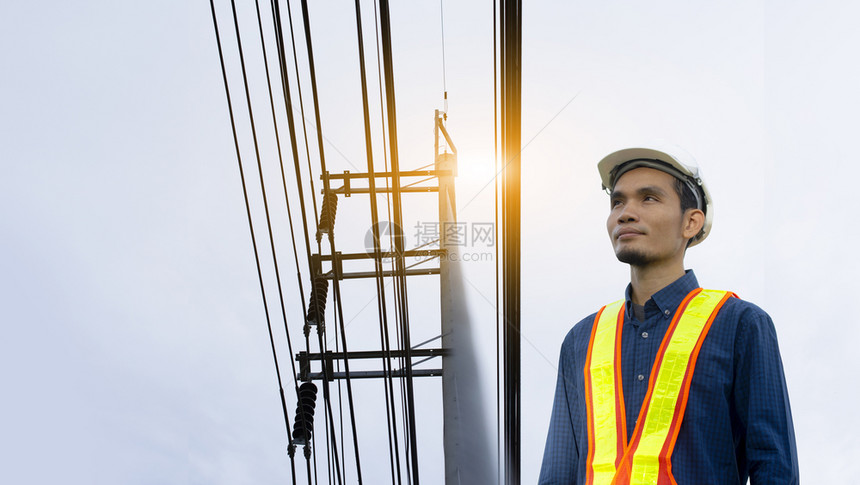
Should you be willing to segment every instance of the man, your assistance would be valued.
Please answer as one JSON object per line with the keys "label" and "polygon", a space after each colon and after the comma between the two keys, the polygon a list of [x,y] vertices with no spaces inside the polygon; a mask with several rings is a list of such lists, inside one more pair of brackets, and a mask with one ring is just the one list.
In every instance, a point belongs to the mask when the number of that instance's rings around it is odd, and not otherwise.
{"label": "man", "polygon": [[713,216],[712,202],[694,161],[685,154],[654,148],[631,148],[611,153],[597,165],[605,188],[611,191],[607,228],[617,259],[630,265],[631,280],[624,300],[608,305],[574,325],[562,344],[556,392],[539,484],[614,484],[743,485],[749,478],[752,485],[799,483],[794,433],[784,375],[773,322],[763,310],[729,292],[700,289],[694,272],[683,267],[686,248],[701,242],[709,235]]}

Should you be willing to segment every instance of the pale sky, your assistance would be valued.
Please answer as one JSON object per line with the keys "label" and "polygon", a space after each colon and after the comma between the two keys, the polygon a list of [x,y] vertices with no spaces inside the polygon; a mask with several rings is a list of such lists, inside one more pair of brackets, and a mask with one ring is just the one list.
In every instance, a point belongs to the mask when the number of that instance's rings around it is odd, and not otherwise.
{"label": "pale sky", "polygon": [[[201,484],[285,483],[289,478],[285,435],[208,3],[204,2],[88,2],[7,3],[0,7],[0,113],[0,317],[5,335],[0,341],[0,483]],[[701,164],[716,206],[712,236],[689,252],[686,261],[704,287],[732,290],[768,311],[776,324],[791,400],[804,483],[850,483],[860,472],[854,369],[858,363],[854,239],[860,234],[850,218],[860,207],[848,186],[860,175],[852,150],[858,126],[860,71],[855,59],[860,36],[854,24],[860,8],[844,2],[613,2],[526,2],[523,13],[523,258],[522,262],[523,484],[536,482],[549,419],[560,343],[572,324],[622,295],[629,273],[613,256],[605,230],[607,199],[601,191],[595,163],[609,151],[641,141],[662,140],[686,148]],[[458,201],[460,220],[472,224],[493,221],[492,3],[445,2],[445,48],[450,130],[459,150]],[[442,72],[439,1],[393,2],[392,15],[401,167],[416,168],[433,162],[433,109],[441,108]],[[365,157],[352,2],[311,2],[311,18],[329,170],[364,171]],[[493,263],[463,262],[466,294],[484,373],[488,420],[494,412]],[[387,483],[388,467],[381,383],[363,383],[358,391],[361,450],[366,483]],[[430,378],[418,384],[422,483],[441,483],[440,383]],[[373,283],[344,283],[344,310],[351,349],[373,349],[377,341]],[[418,276],[409,281],[414,343],[438,335],[438,279]],[[337,230],[339,251],[360,251],[370,222],[366,196],[340,200]],[[301,314],[283,205],[275,220],[292,336],[301,335]],[[411,196],[405,215],[413,223],[435,219],[436,196]],[[252,9],[239,9],[247,50],[258,46]],[[257,74],[251,77],[256,113],[265,116],[265,80]],[[276,160],[269,125],[260,128],[266,164]],[[372,42],[372,2],[363,6],[366,42]],[[218,2],[222,34],[230,26],[228,2]],[[234,101],[241,96],[237,67],[231,63]],[[382,144],[377,131],[374,150],[381,165]],[[252,147],[245,144],[245,164],[254,164]],[[378,92],[371,81],[371,99],[378,114]],[[279,356],[287,374],[289,357],[285,346]]]}

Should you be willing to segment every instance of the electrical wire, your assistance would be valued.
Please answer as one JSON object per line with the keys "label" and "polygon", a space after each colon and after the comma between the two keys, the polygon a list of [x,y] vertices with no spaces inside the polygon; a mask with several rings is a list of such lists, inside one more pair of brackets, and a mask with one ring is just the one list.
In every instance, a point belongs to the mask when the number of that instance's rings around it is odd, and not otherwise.
{"label": "electrical wire", "polygon": [[504,172],[503,207],[504,233],[503,239],[504,281],[504,350],[505,410],[505,480],[508,485],[519,485],[521,468],[521,368],[520,321],[521,308],[520,279],[521,248],[520,241],[521,217],[521,99],[522,5],[520,0],[502,0],[501,7],[502,70],[502,134],[503,158],[506,162]]}
{"label": "electrical wire", "polygon": [[[359,447],[351,379],[350,375],[349,364],[339,280],[340,279],[339,268],[333,233],[329,231],[329,240],[332,256],[334,278],[332,278],[337,314],[341,328],[341,336],[344,356],[343,361],[347,391],[348,407],[353,437],[353,444],[358,484],[362,484],[361,465]],[[307,0],[302,0],[301,3],[311,85],[319,147],[320,164],[323,175],[324,189],[327,194],[330,189],[325,162],[323,138],[315,71],[310,24],[307,4]]]}
{"label": "electrical wire", "polygon": [[[357,41],[358,47],[364,125],[365,129],[366,151],[370,197],[371,218],[373,241],[373,252],[379,316],[381,346],[385,349],[384,329],[388,326],[384,286],[383,268],[379,252],[379,240],[380,242],[375,174],[373,162],[372,137],[365,63],[360,0],[355,0]],[[382,358],[383,368],[385,372],[384,387],[383,391],[386,405],[386,416],[387,424],[390,430],[392,421],[396,421],[396,414],[392,420],[393,404],[393,394],[389,397],[389,388],[394,385],[390,375],[390,359]],[[401,481],[399,459],[399,449],[396,437],[389,432],[389,459],[392,483]]]}
{"label": "electrical wire", "polygon": [[[263,301],[268,333],[270,340],[284,419],[288,441],[291,450],[294,446],[290,430],[289,415],[283,390],[282,380],[272,328],[265,288],[257,245],[255,232],[251,215],[250,205],[239,144],[234,114],[220,36],[214,4],[214,0],[210,0],[210,5],[221,67],[233,135],[243,192],[243,196],[251,235],[261,294]],[[295,472],[295,462],[293,453],[288,453],[290,460],[293,485],[296,485]]]}
{"label": "electrical wire", "polygon": [[[290,0],[286,0],[289,26],[296,78],[296,82],[301,116],[303,137],[305,145],[308,165],[308,173],[311,174],[313,173],[311,166],[310,148],[307,133],[306,119],[304,110],[301,83],[301,77],[299,73],[297,52],[294,32],[294,28],[291,10]],[[310,175],[309,180],[314,211],[314,220],[317,225],[319,222],[319,217],[317,209],[316,192],[314,185],[314,177]]]}
{"label": "electrical wire", "polygon": [[[338,394],[338,411],[340,439],[341,443],[345,443],[344,432],[343,405],[343,400],[342,381],[338,380],[337,384]],[[340,345],[338,337],[339,333],[338,330],[339,328],[338,313],[335,313],[334,338],[335,348],[335,352],[340,352]],[[335,273],[338,265],[337,261],[333,259],[332,273],[333,275],[332,280],[337,282],[339,275]],[[340,301],[340,296],[338,291],[333,291],[333,300],[336,307]],[[342,460],[342,472],[344,477],[348,477],[346,465],[346,460]],[[340,359],[335,363],[338,373],[341,369]],[[336,252],[332,250],[333,256]],[[346,355],[346,349],[343,354]]]}
{"label": "electrical wire", "polygon": [[[385,100],[385,85],[383,81],[383,58],[382,45],[380,39],[380,15],[378,0],[374,0],[374,28],[376,44],[377,68],[377,78],[379,89],[380,123],[382,134],[387,132]],[[395,247],[394,238],[400,228],[393,225],[392,206],[390,191],[389,178],[386,176],[384,197],[386,201],[386,208],[389,225],[388,237],[390,250]],[[400,375],[398,379],[401,406],[402,428],[407,436],[405,441],[406,455],[410,453],[409,446],[407,416],[408,412],[404,376]],[[396,277],[391,276],[396,290],[392,292],[394,303],[394,321],[399,322],[401,318],[399,283]],[[391,369],[391,345],[389,327],[385,326],[385,352],[388,368]],[[390,173],[389,164],[389,152],[388,139],[383,135],[383,156],[385,172]],[[407,483],[411,485],[412,481],[412,463],[409,459],[405,461]],[[396,440],[398,433],[396,419],[392,423],[392,432]],[[396,274],[396,264],[394,258],[391,258],[391,275]],[[401,342],[399,325],[395,325],[395,339]],[[393,380],[389,390],[393,402]],[[402,367],[404,360],[402,356],[397,358]],[[393,379],[390,373],[388,379]]]}
{"label": "electrical wire", "polygon": [[[285,200],[286,210],[288,215],[293,252],[296,267],[298,270],[298,259],[288,193],[278,126],[274,103],[274,99],[265,40],[263,31],[259,0],[255,0],[256,14],[268,91],[273,125]],[[289,330],[287,323],[286,311],[284,303],[283,290],[281,286],[279,268],[275,252],[275,246],[268,213],[268,203],[265,204],[270,238],[281,306],[290,356],[293,352]],[[304,298],[304,293],[299,270],[299,291],[302,301],[303,315],[306,314],[306,304]],[[310,455],[305,453],[308,483],[311,484],[312,477],[310,459]],[[266,195],[262,169],[258,159],[260,181],[263,191],[264,203]],[[295,377],[295,364],[292,365],[297,393],[298,393],[298,381]],[[312,436],[306,428],[302,428],[305,436]],[[301,420],[302,424],[306,426],[305,420]]]}
{"label": "electrical wire", "polygon": [[[405,434],[407,482],[419,484],[417,436],[412,367],[428,359],[412,363],[406,278],[407,269],[438,257],[434,256],[408,266],[404,262],[404,243],[401,189],[430,180],[433,176],[401,187],[398,156],[389,8],[388,0],[382,0],[381,8],[374,0],[374,15],[382,129],[385,169],[388,173],[390,156],[392,186],[385,180],[388,221],[395,229],[388,233],[390,246],[396,256],[392,261],[393,294],[397,339],[403,352],[398,352],[401,370],[399,377]],[[392,482],[402,483],[393,375],[387,299],[381,253],[375,174],[373,167],[370,116],[367,94],[360,2],[356,0],[356,19],[360,59],[366,142],[374,235],[374,260],[380,321],[380,338],[384,353],[386,416],[389,432],[389,456]],[[292,101],[285,42],[285,34],[279,0],[270,0],[284,101],[295,173],[309,272],[313,274],[315,266],[311,253],[308,216]],[[218,47],[252,240],[290,448],[294,449],[269,309],[241,154],[214,3],[210,0]],[[293,353],[265,179],[242,44],[235,1],[231,0],[232,10],[265,216],[288,350]],[[343,347],[343,361],[358,483],[362,483],[358,436],[350,375],[347,342],[343,312],[340,268],[333,232],[329,232],[329,246],[331,251],[335,309],[335,348]],[[256,12],[279,162],[303,312],[307,313],[295,228],[287,183],[267,50],[259,1],[255,0]],[[301,3],[311,83],[324,194],[330,190],[326,167],[307,1]],[[340,485],[346,477],[346,464],[338,450],[329,379],[324,377],[323,388],[326,416],[327,460],[334,459],[328,475],[329,483],[335,474]],[[320,218],[317,207],[295,36],[290,3],[286,0],[293,60],[311,192],[314,222],[319,226]],[[443,6],[440,0],[443,92],[447,112],[447,94]],[[305,448],[308,484],[312,476],[308,443]],[[326,346],[322,332],[318,332],[320,353],[326,353]],[[313,448],[313,480],[318,481],[315,447]],[[291,362],[294,383],[298,393],[298,379],[295,364]],[[297,479],[292,450],[290,456],[294,485]],[[323,376],[329,375],[323,358]],[[343,443],[343,417],[341,413],[341,439]],[[310,343],[306,336],[306,347],[310,353]]]}
{"label": "electrical wire", "polygon": [[[309,177],[310,189],[315,225],[319,226],[319,215],[317,209],[316,193],[310,155],[301,84],[301,78],[298,66],[298,62],[290,2],[287,0],[286,5],[294,64],[296,84],[298,95],[302,125],[302,130]],[[286,74],[286,56],[283,44],[283,30],[279,5],[276,0],[271,1],[277,40],[279,44],[279,60],[282,72]],[[333,429],[330,404],[327,399],[328,393],[328,383],[324,382],[325,419],[329,420]],[[297,185],[299,185],[299,194],[302,194],[301,183],[298,177],[298,150],[296,145],[293,149],[297,176]],[[299,289],[303,307],[303,314],[307,313],[301,281],[301,272],[297,271],[297,276],[299,280]],[[332,454],[327,454],[327,461],[331,461],[333,454],[336,462],[338,456],[336,442],[331,442]],[[318,481],[317,468],[316,447],[313,448],[315,482]],[[286,109],[290,111],[290,118],[292,115],[292,108],[289,97],[285,97]],[[306,351],[310,352],[309,335],[306,335],[305,341],[306,345]],[[291,140],[295,146],[295,132],[291,131]],[[284,90],[288,93],[289,87],[286,83],[287,79],[285,75],[284,79],[285,85]],[[305,224],[305,236],[308,249],[307,230]],[[291,216],[291,235],[294,239]],[[296,268],[300,268],[296,257]],[[309,273],[313,272],[313,268],[309,266]],[[325,427],[327,436],[330,428]],[[331,473],[328,478],[331,484]],[[323,369],[325,375],[325,363]],[[309,260],[309,265],[313,264]]]}
{"label": "electrical wire", "polygon": [[499,183],[498,179],[499,169],[498,113],[499,111],[497,86],[498,82],[497,75],[497,45],[498,41],[497,34],[497,15],[496,0],[491,0],[493,5],[493,81],[494,129],[494,220],[495,242],[494,248],[495,252],[495,319],[496,389],[496,460],[497,482],[500,482],[501,466],[501,432],[500,428],[501,410],[500,359],[500,337],[499,298],[499,267],[501,263],[499,259]]}
{"label": "electrical wire", "polygon": [[[382,132],[387,133],[385,94],[385,85],[383,81],[383,50],[380,38],[381,27],[378,0],[374,0],[374,20],[377,62],[377,77],[379,89],[380,122]],[[405,453],[410,456],[410,446],[408,420],[408,412],[405,381],[404,375],[400,374],[398,378],[401,409],[402,428],[406,436],[405,443]],[[393,223],[391,196],[387,196],[391,191],[388,176],[385,180],[386,191],[384,195],[386,202],[387,216],[391,228],[388,235],[390,251],[395,247],[394,237],[401,229]],[[400,287],[399,280],[395,277],[396,271],[396,265],[395,258],[390,258],[392,281],[396,289],[392,293],[394,304],[394,318],[396,322],[401,322]],[[386,172],[390,173],[389,164],[389,149],[387,137],[383,136],[383,157]],[[405,460],[407,484],[412,484],[412,460]],[[387,360],[389,361],[389,368],[391,357],[390,352],[391,346],[389,330],[387,326],[385,332]],[[400,324],[394,326],[396,341],[401,342]],[[397,359],[402,369],[405,360],[401,354]],[[395,436],[397,436],[396,420],[393,424]]]}
{"label": "electrical wire", "polygon": [[[311,271],[314,267],[310,251],[310,242],[304,193],[296,139],[296,134],[289,80],[286,64],[286,52],[283,41],[284,37],[280,9],[280,4],[278,0],[273,0],[273,21],[276,34],[284,100],[290,137],[291,152],[293,157],[296,180],[302,219],[302,225],[308,266]],[[343,481],[338,464],[340,460],[335,437],[335,427],[331,405],[331,395],[328,378],[323,378],[323,394],[325,405],[325,416],[327,423],[326,431],[327,435],[326,440],[331,451],[328,458],[334,458],[334,468],[339,471],[335,474],[339,485]],[[325,352],[324,338],[318,330],[318,339],[321,352]],[[321,364],[324,377],[329,375],[326,361],[322,359]]]}
{"label": "electrical wire", "polygon": [[[386,102],[388,125],[389,146],[391,163],[394,222],[398,228],[402,228],[402,209],[400,205],[400,189],[396,121],[396,112],[394,90],[392,51],[388,0],[380,0],[380,20],[382,37]],[[409,332],[408,304],[405,280],[403,236],[395,238],[395,246],[397,273],[396,280],[400,283],[401,329],[401,346],[405,360],[405,378],[407,415],[413,480],[414,485],[419,485],[417,439],[415,416],[414,393],[412,378],[410,337]]]}

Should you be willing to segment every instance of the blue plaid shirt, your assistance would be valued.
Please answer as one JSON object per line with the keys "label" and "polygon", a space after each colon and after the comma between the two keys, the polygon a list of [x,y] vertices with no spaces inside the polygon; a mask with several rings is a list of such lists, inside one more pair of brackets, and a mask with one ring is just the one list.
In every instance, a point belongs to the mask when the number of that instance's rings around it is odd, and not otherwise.
{"label": "blue plaid shirt", "polygon": [[[774,327],[771,318],[754,304],[732,297],[725,303],[712,325],[700,351],[690,387],[688,403],[671,460],[673,473],[678,485],[743,485],[749,477],[753,485],[776,484],[782,485],[799,484],[799,475],[795,440],[787,390]],[[562,344],[554,403],[542,465],[539,484],[585,484],[588,443],[583,381],[583,369],[595,315],[591,314],[573,327]],[[622,335],[621,365],[628,437],[632,435],[647,388],[654,359],[676,309],[688,292],[699,286],[694,273],[688,270],[685,275],[655,294],[645,303],[645,322],[640,322],[633,316],[630,285],[626,292],[626,314]]]}

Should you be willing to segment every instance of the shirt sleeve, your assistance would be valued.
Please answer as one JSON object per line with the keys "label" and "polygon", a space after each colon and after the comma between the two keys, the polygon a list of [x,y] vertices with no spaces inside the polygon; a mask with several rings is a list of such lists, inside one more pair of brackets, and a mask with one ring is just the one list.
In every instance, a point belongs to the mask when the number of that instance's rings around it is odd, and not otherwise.
{"label": "shirt sleeve", "polygon": [[751,485],[766,485],[770,484],[795,485],[799,483],[799,473],[795,438],[787,388],[775,330],[772,320],[765,312],[752,305],[742,312],[736,339],[734,404],[741,425],[744,429],[743,455],[738,458],[745,460],[749,471]]}
{"label": "shirt sleeve", "polygon": [[538,484],[543,485],[576,485],[576,474],[578,467],[578,454],[568,398],[572,393],[575,379],[567,374],[573,371],[572,363],[573,359],[572,338],[567,338],[562,346],[554,401],[546,444]]}

